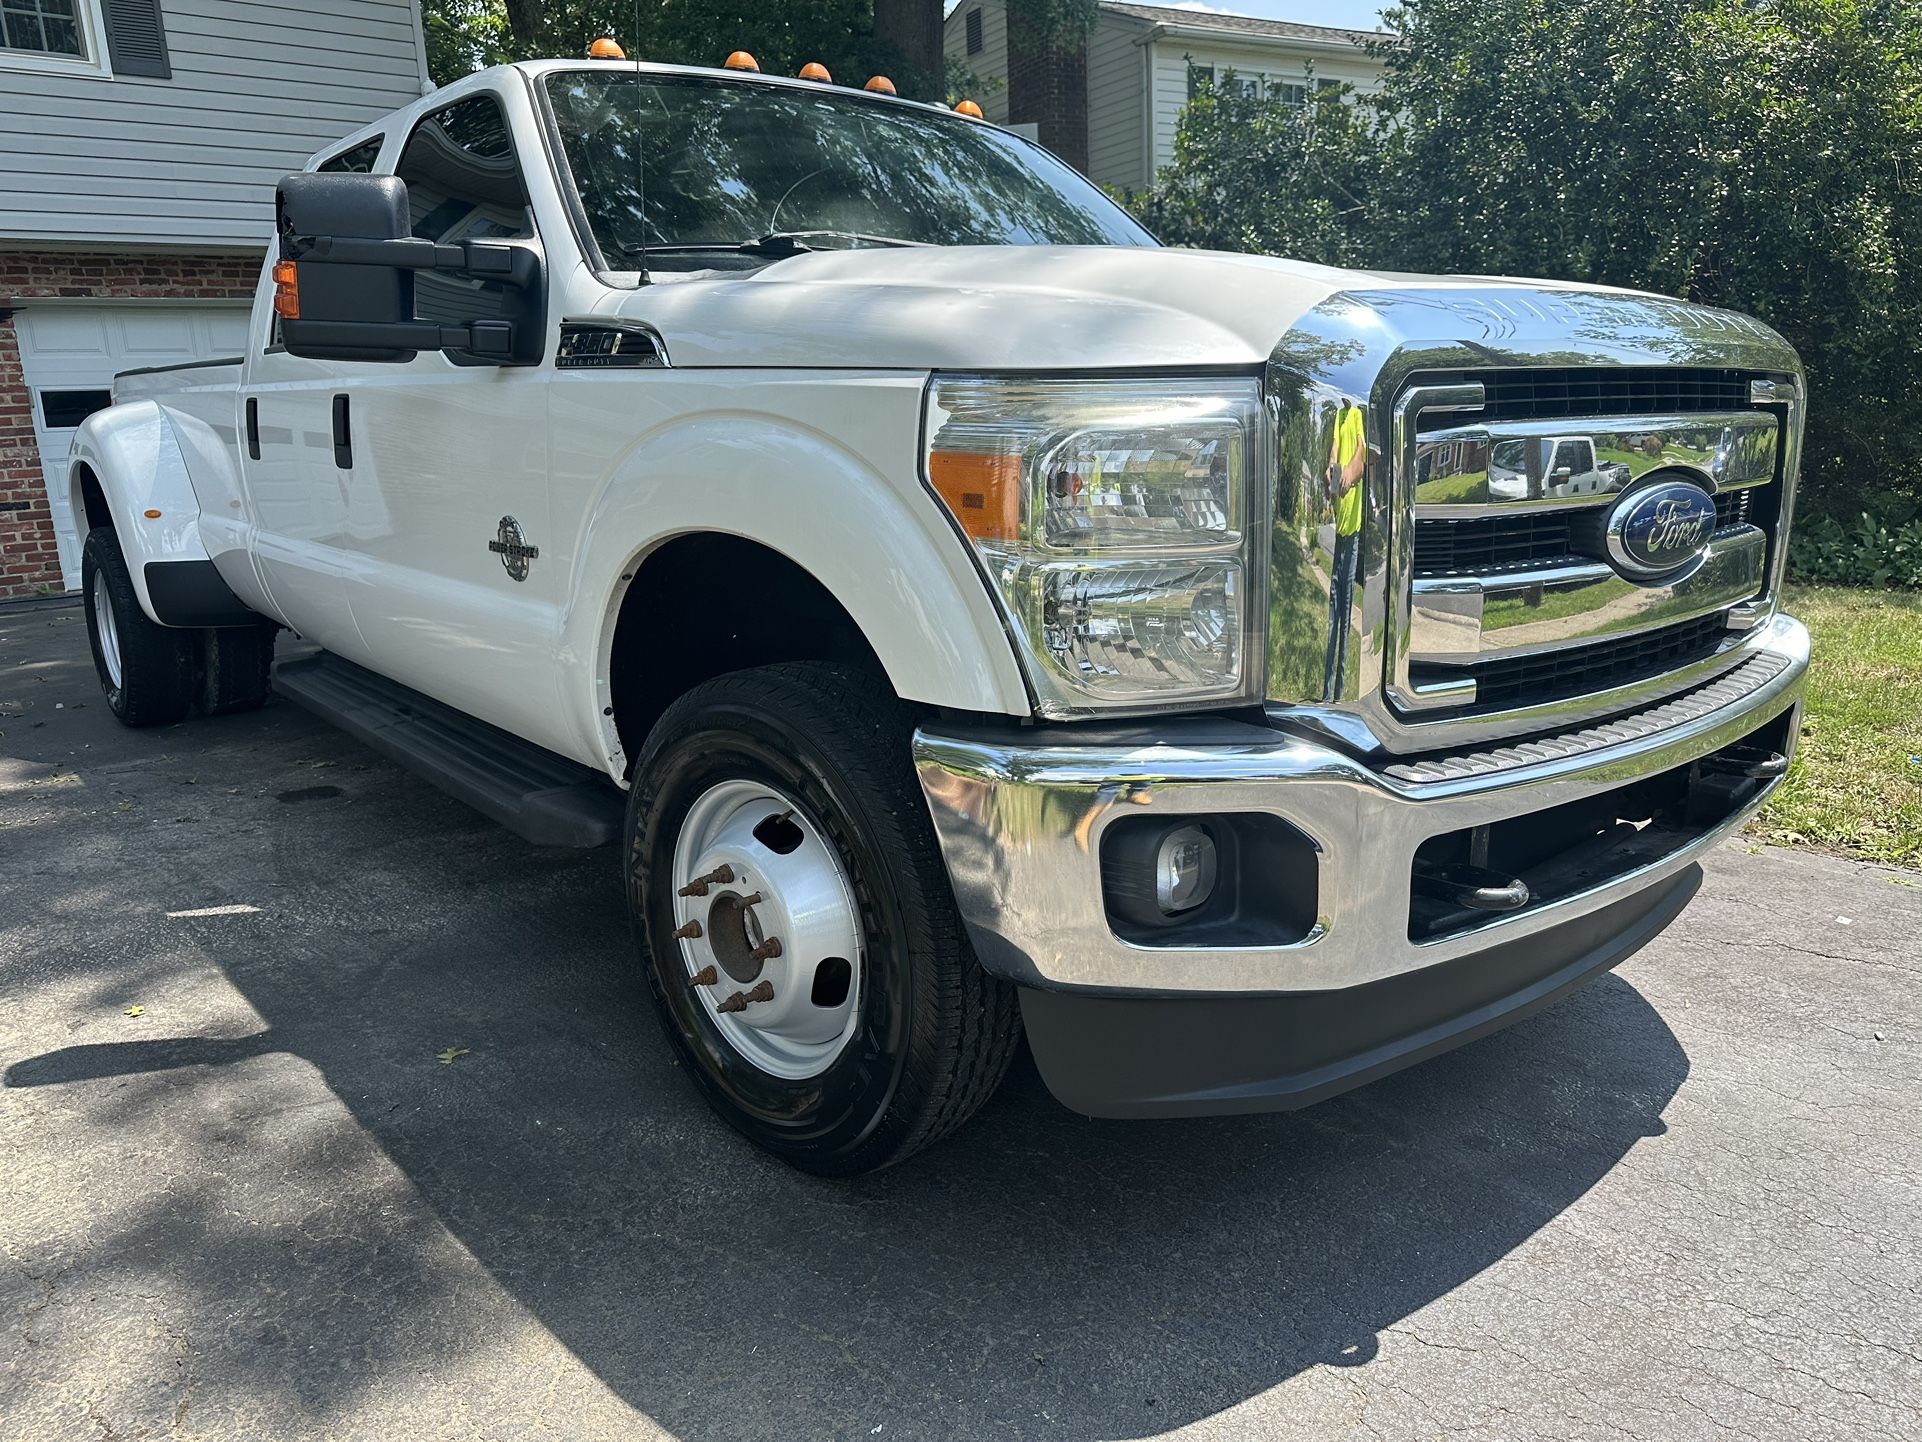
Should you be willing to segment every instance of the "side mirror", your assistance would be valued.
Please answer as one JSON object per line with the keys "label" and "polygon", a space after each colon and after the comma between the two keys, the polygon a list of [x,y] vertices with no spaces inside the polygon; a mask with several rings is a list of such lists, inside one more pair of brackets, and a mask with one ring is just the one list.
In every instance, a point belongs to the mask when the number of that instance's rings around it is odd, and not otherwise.
{"label": "side mirror", "polygon": [[[284,345],[291,354],[318,359],[405,363],[421,350],[440,350],[461,364],[532,365],[541,359],[545,317],[544,275],[538,248],[526,242],[467,242],[447,244],[411,237],[406,185],[396,177],[353,173],[300,173],[282,178],[276,199],[278,244],[274,303]],[[493,317],[449,324],[415,318],[415,274],[423,270],[486,281]]]}

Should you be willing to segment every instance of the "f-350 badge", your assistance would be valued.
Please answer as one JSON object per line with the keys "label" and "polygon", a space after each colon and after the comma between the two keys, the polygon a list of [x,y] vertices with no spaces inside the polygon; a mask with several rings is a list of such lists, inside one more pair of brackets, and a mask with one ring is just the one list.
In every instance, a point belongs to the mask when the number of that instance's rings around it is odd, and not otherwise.
{"label": "f-350 badge", "polygon": [[506,572],[515,582],[524,582],[529,574],[530,562],[539,556],[538,547],[527,544],[521,524],[509,514],[500,520],[496,539],[488,543],[488,549],[501,557]]}

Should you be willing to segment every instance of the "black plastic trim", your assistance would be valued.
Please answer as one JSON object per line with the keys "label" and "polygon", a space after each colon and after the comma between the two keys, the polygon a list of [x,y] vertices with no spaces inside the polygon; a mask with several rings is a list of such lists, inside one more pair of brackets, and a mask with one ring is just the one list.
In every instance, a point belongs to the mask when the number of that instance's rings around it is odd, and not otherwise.
{"label": "black plastic trim", "polygon": [[256,623],[261,619],[235,596],[210,560],[151,561],[144,564],[143,577],[154,616],[162,625],[185,628],[242,626]]}
{"label": "black plastic trim", "polygon": [[1343,989],[1262,996],[1123,997],[1022,989],[1023,1022],[1040,1072],[1056,1098],[1075,1111],[1098,1117],[1144,1118],[1292,1110],[1316,1103],[1486,1035],[1553,1003],[1615,967],[1658,935],[1682,910],[1701,884],[1701,868],[1694,867],[1580,918],[1532,935],[1389,978]]}

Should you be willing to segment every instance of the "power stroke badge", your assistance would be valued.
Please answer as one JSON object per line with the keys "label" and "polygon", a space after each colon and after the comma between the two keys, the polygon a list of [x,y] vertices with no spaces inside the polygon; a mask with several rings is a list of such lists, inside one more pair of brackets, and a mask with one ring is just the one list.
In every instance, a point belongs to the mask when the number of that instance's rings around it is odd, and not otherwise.
{"label": "power stroke badge", "polygon": [[500,520],[496,539],[488,543],[488,549],[501,557],[506,572],[515,582],[524,582],[529,574],[530,562],[539,556],[539,547],[527,544],[521,524],[509,514]]}

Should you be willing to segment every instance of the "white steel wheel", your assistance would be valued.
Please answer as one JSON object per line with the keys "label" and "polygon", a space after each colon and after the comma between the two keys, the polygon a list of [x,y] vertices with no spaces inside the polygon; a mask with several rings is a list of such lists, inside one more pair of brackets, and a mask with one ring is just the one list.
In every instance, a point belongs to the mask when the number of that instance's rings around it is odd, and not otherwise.
{"label": "white steel wheel", "polygon": [[92,580],[92,615],[101,663],[108,685],[117,691],[123,684],[123,666],[117,625],[105,570],[95,570]]}
{"label": "white steel wheel", "polygon": [[863,960],[858,914],[845,866],[833,846],[795,800],[764,780],[729,780],[711,786],[696,799],[681,828],[672,865],[678,943],[687,983],[727,1043],[745,1060],[773,1077],[800,1081],[823,1073],[847,1046],[859,1023]]}

